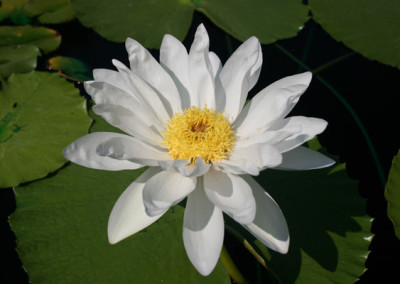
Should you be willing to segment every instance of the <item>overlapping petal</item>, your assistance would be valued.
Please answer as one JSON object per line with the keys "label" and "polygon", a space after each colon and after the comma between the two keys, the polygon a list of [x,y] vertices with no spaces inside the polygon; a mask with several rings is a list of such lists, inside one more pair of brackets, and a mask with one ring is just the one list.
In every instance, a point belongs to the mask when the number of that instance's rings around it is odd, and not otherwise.
{"label": "overlapping petal", "polygon": [[254,221],[256,210],[256,205],[250,186],[239,176],[214,170],[210,170],[204,177],[204,189],[207,196],[215,205],[230,216],[239,223],[245,225],[252,223]]}
{"label": "overlapping petal", "polygon": [[289,233],[287,223],[281,210],[277,204],[272,198],[252,177],[246,175],[242,177],[251,187],[256,203],[256,216],[253,223],[245,226],[245,228],[264,244],[270,248],[283,254],[287,253],[289,245]]}
{"label": "overlapping petal", "polygon": [[108,238],[110,243],[114,244],[136,233],[150,225],[160,218],[162,214],[152,217],[148,216],[145,211],[145,207],[143,201],[143,189],[147,181],[154,175],[160,172],[161,168],[153,167],[148,169],[125,190],[118,199],[113,208],[108,221]]}
{"label": "overlapping petal", "polygon": [[150,216],[155,216],[163,213],[173,205],[177,204],[191,192],[195,189],[196,183],[196,177],[186,177],[173,170],[169,171],[162,171],[156,174],[147,181],[143,190],[143,199],[147,214]]}
{"label": "overlapping petal", "polygon": [[202,178],[199,178],[196,188],[188,197],[184,215],[183,236],[184,245],[189,258],[192,263],[199,272],[205,276],[209,275],[214,268],[218,260],[222,247],[224,235],[224,224],[222,211],[212,203],[210,201],[205,194],[203,187],[203,183]]}
{"label": "overlapping petal", "polygon": [[64,157],[69,160],[75,163],[89,168],[113,171],[137,169],[143,167],[144,165],[130,161],[126,160],[117,160],[102,154],[97,151],[99,145],[111,139],[120,137],[125,135],[115,133],[103,132],[96,132],[84,136],[78,139],[65,148],[63,152]]}
{"label": "overlapping petal", "polygon": [[324,168],[333,165],[335,161],[322,154],[318,152],[302,146],[293,149],[283,154],[283,159],[281,164],[276,168],[283,170],[308,170]]}

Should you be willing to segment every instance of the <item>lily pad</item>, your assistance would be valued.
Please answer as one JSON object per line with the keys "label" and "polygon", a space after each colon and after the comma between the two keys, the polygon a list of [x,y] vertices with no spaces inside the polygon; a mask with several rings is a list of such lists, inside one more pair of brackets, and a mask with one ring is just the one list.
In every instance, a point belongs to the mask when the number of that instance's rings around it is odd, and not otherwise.
{"label": "lily pad", "polygon": [[0,91],[0,188],[16,186],[22,183],[41,178],[61,167],[66,161],[62,155],[62,150],[73,140],[87,133],[91,121],[86,113],[84,100],[79,96],[79,92],[73,85],[57,75],[44,72],[34,72],[26,74],[17,74],[11,75]]}
{"label": "lily pad", "polygon": [[23,26],[0,26],[0,46],[4,46],[25,44],[29,44],[38,46],[43,53],[47,53],[56,49],[57,49],[61,42],[61,36],[54,30],[47,28],[43,27]]}
{"label": "lily pad", "polygon": [[365,209],[366,203],[358,194],[357,182],[348,178],[343,164],[339,164],[332,169],[324,169],[308,171],[288,171],[266,170],[256,179],[275,200],[281,208],[286,218],[289,228],[291,241],[288,254],[283,255],[270,250],[241,228],[232,223],[231,226],[242,233],[251,245],[265,261],[272,283],[353,283],[366,271],[365,262],[369,252],[368,248],[372,236],[370,232],[371,218],[366,215]]}
{"label": "lily pad", "polygon": [[314,19],[335,39],[342,42],[350,48],[360,53],[369,59],[400,68],[400,51],[398,47],[398,41],[400,37],[400,1],[386,0],[377,1],[373,0],[361,0],[355,1],[339,0],[335,1],[327,0],[310,0],[309,5],[313,14]]}
{"label": "lily pad", "polygon": [[0,77],[7,77],[13,73],[24,73],[29,72],[35,69],[37,62],[37,58],[40,54],[40,51],[38,47],[34,45],[24,44],[25,45],[8,46],[0,47]]}
{"label": "lily pad", "polygon": [[123,42],[128,37],[133,38],[148,48],[159,48],[164,34],[172,34],[180,40],[184,39],[189,29],[192,19],[193,12],[196,10],[201,12],[211,19],[216,25],[240,40],[244,40],[254,35],[258,37],[262,43],[270,43],[280,39],[295,36],[307,20],[308,8],[299,0],[295,1],[291,0],[272,1],[258,0],[254,1],[232,0],[228,2],[221,0],[205,1],[157,0],[153,1],[141,0],[137,1],[123,0],[110,1],[104,0],[72,0],[72,4],[78,18],[85,26],[92,28],[102,36],[112,41]]}
{"label": "lily pad", "polygon": [[390,170],[388,180],[386,186],[385,192],[385,196],[388,202],[388,210],[387,208],[388,215],[393,222],[396,236],[400,239],[400,150],[393,160],[392,166]]}
{"label": "lily pad", "polygon": [[[211,275],[207,277],[201,276],[191,264],[184,249],[182,237],[183,215],[184,209],[176,205],[154,224],[115,245],[109,245],[107,238],[107,227],[108,217],[115,202],[127,186],[141,174],[143,170],[111,172],[89,169],[72,164],[59,171],[55,176],[16,188],[17,209],[10,219],[11,226],[17,237],[18,251],[32,283],[211,283],[230,283],[228,275],[222,264],[218,263]],[[96,117],[95,130],[109,130],[102,128],[103,119]]]}
{"label": "lily pad", "polygon": [[31,23],[33,18],[37,18],[41,23],[48,24],[54,24],[66,22],[72,20],[75,16],[69,0],[54,0],[50,1],[46,0],[37,0],[33,1],[25,0],[3,0],[0,9],[0,21],[10,18],[13,23],[18,24],[26,24]]}
{"label": "lily pad", "polygon": [[59,56],[49,58],[48,63],[48,67],[50,70],[54,70],[59,72],[61,76],[64,76],[73,80],[78,81],[83,81],[92,80],[92,68],[83,62],[77,59],[69,57]]}

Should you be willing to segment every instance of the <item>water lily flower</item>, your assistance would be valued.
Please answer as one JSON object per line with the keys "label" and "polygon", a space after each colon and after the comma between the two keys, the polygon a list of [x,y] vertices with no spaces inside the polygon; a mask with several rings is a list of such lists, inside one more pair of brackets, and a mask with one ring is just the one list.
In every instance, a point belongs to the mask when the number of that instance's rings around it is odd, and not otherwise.
{"label": "water lily flower", "polygon": [[124,191],[113,207],[108,224],[108,241],[114,244],[150,225],[158,219],[171,207],[187,197],[183,228],[183,242],[190,261],[202,275],[208,275],[216,265],[221,251],[224,235],[223,212],[242,225],[265,245],[281,253],[287,253],[289,244],[289,234],[286,221],[278,205],[266,191],[251,177],[268,168],[291,170],[304,170],[321,168],[333,164],[332,160],[317,152],[300,145],[322,132],[328,124],[322,119],[299,116],[286,117],[310,84],[312,76],[309,72],[283,78],[262,90],[245,106],[246,96],[258,80],[262,63],[262,50],[257,38],[251,37],[241,45],[223,65],[215,53],[209,51],[209,38],[204,26],[200,25],[197,29],[189,54],[182,43],[170,35],[165,35],[160,50],[160,64],[156,61],[146,49],[135,40],[128,38],[126,43],[130,64],[130,68],[115,59],[113,63],[118,70],[94,69],[94,81],[85,82],[85,89],[95,102],[94,112],[127,134],[96,132],[80,138],[64,149],[64,156],[71,161],[85,167],[112,171],[137,169],[146,166],[150,167]]}

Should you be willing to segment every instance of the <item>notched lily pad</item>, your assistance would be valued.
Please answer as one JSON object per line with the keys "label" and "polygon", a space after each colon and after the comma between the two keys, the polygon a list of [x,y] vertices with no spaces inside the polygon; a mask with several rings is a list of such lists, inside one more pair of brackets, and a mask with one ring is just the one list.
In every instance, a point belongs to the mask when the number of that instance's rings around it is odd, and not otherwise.
{"label": "notched lily pad", "polygon": [[361,0],[357,1],[339,0],[332,1],[330,0],[310,0],[309,5],[312,11],[314,19],[335,39],[342,42],[350,48],[360,53],[364,56],[372,60],[376,60],[382,63],[400,68],[400,51],[399,47],[400,29],[400,1],[386,0]]}
{"label": "notched lily pad", "polygon": [[62,155],[62,150],[73,140],[87,133],[91,122],[86,112],[84,100],[79,96],[79,92],[73,85],[57,75],[44,72],[33,72],[26,74],[17,74],[11,75],[0,91],[0,188],[16,186],[21,183],[37,179],[45,176],[50,172],[54,171],[61,167],[66,161]]}
{"label": "notched lily pad", "polygon": [[299,0],[285,0],[275,1],[255,0],[251,1],[235,0],[226,1],[220,0],[207,1],[157,0],[153,1],[141,0],[137,1],[123,0],[110,1],[104,0],[72,0],[72,4],[78,18],[85,26],[92,28],[102,36],[112,41],[123,42],[128,37],[133,38],[148,48],[159,48],[164,34],[171,34],[182,41],[189,30],[194,10],[201,12],[211,19],[215,24],[231,35],[243,41],[252,36],[257,36],[261,42],[267,44],[283,38],[295,36],[301,29],[308,18],[308,8]]}

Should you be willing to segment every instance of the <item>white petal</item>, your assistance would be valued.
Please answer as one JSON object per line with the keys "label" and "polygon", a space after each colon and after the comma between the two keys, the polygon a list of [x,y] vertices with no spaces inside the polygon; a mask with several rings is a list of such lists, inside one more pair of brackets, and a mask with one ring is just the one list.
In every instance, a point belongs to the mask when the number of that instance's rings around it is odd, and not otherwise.
{"label": "white petal", "polygon": [[322,154],[318,152],[302,146],[296,148],[284,153],[282,163],[275,169],[290,170],[307,170],[324,168],[333,165],[335,161]]}
{"label": "white petal", "polygon": [[276,202],[272,198],[252,177],[245,175],[243,177],[251,187],[256,201],[256,216],[254,221],[252,224],[243,226],[248,230],[258,239],[264,244],[270,248],[276,251],[284,254],[287,253],[289,245],[289,233],[287,224],[283,214]]}
{"label": "white petal", "polygon": [[250,186],[239,176],[214,170],[210,170],[204,177],[204,187],[207,197],[219,208],[230,216],[240,224],[247,225],[254,221],[256,210],[256,204]]}
{"label": "white petal", "polygon": [[122,90],[107,83],[103,82],[90,81],[86,81],[84,84],[86,90],[91,96],[97,105],[111,105],[123,107],[134,112],[138,116],[145,122],[147,126],[157,129],[159,131],[165,130],[165,123],[161,123],[152,110],[139,101],[132,93],[128,93]]}
{"label": "white petal", "polygon": [[113,60],[113,64],[119,71],[122,77],[133,93],[141,104],[152,110],[154,115],[158,117],[161,123],[165,124],[171,115],[172,117],[172,111],[171,106],[169,101],[163,100],[159,93],[156,92],[148,83],[138,76],[135,72],[131,70],[122,63],[117,60]]}
{"label": "white petal", "polygon": [[204,26],[201,24],[197,29],[194,40],[189,53],[189,75],[191,86],[191,99],[192,105],[202,108],[206,105],[209,109],[213,109],[215,106],[215,93],[212,67],[209,58],[209,38]]}
{"label": "white petal", "polygon": [[326,121],[322,119],[309,117],[298,116],[294,116],[284,120],[285,128],[289,128],[294,126],[300,126],[302,131],[285,139],[274,145],[281,154],[295,148],[307,141],[313,138],[324,131],[327,125]]}
{"label": "white petal", "polygon": [[257,81],[260,73],[262,62],[262,53],[260,44],[257,38],[251,37],[238,48],[227,61],[222,70],[220,76],[222,83],[222,85],[226,93],[226,104],[225,109],[229,116],[230,121],[233,121],[237,116],[245,103],[248,92],[255,84]]}
{"label": "white petal", "polygon": [[138,42],[130,38],[126,39],[126,48],[129,54],[130,68],[138,73],[140,77],[156,90],[160,97],[164,102],[168,102],[167,110],[170,116],[182,110],[180,97],[177,89],[171,77],[167,73],[146,49]]}
{"label": "white petal", "polygon": [[197,162],[195,166],[188,161],[186,160],[175,160],[163,161],[159,161],[159,165],[163,170],[167,171],[173,168],[174,169],[178,172],[184,176],[189,177],[196,177],[204,175],[210,168],[212,166],[209,164],[205,164],[203,160],[201,158],[197,158]]}
{"label": "white petal", "polygon": [[243,109],[233,124],[237,127],[237,136],[251,136],[252,132],[258,129],[264,129],[266,125],[267,125],[275,120],[284,118],[292,109],[307,88],[311,80],[312,74],[307,72],[297,75],[286,77],[268,86],[255,96]]}
{"label": "white petal", "polygon": [[136,114],[129,110],[125,108],[120,106],[110,105],[96,105],[92,108],[95,113],[102,116],[107,122],[116,127],[133,136],[137,137],[154,145],[161,146],[162,142],[162,138],[160,134],[152,128],[147,126]]}
{"label": "white petal", "polygon": [[175,171],[172,170],[167,172],[163,171],[158,173],[148,180],[143,190],[143,199],[146,210],[146,213],[150,216],[160,215],[173,205],[177,204],[191,192],[193,191],[196,185],[196,177],[185,177]]}
{"label": "white petal", "polygon": [[204,276],[209,275],[214,268],[219,258],[222,247],[224,235],[224,225],[223,216],[221,210],[209,201],[204,192],[202,182],[202,178],[199,178],[197,184],[196,189],[189,195],[185,210],[183,230],[183,240],[186,251],[190,260],[197,270]]}
{"label": "white petal", "polygon": [[100,155],[97,151],[98,146],[102,143],[112,138],[126,136],[121,134],[104,132],[96,132],[84,136],[78,139],[65,148],[63,152],[64,157],[69,160],[79,165],[95,169],[99,169],[113,171],[135,169],[143,167],[144,165],[136,163],[129,161],[117,160],[110,157]]}
{"label": "white petal", "polygon": [[210,51],[209,54],[209,58],[211,66],[212,73],[214,78],[222,71],[222,65],[221,61],[217,55],[213,52]]}
{"label": "white petal", "polygon": [[147,181],[155,174],[156,174],[162,170],[159,168],[152,167],[147,170],[128,187],[120,196],[114,206],[110,215],[108,223],[108,238],[110,243],[114,244],[129,236],[134,234],[150,225],[160,218],[162,214],[150,218],[146,213],[143,201],[142,191]]}
{"label": "white petal", "polygon": [[104,82],[120,89],[126,92],[127,93],[131,93],[131,91],[122,78],[119,72],[107,69],[95,69],[94,68],[93,73],[94,80],[100,82]]}
{"label": "white petal", "polygon": [[282,157],[275,147],[265,143],[261,144],[253,144],[246,147],[240,148],[235,148],[233,152],[230,154],[229,158],[218,163],[218,167],[221,167],[231,173],[238,174],[245,174],[258,175],[260,171],[261,171],[267,168],[272,168],[278,166],[282,161]]}
{"label": "white petal", "polygon": [[174,81],[180,96],[182,104],[182,110],[191,107],[191,102],[190,95],[191,91],[190,84],[188,68],[188,54],[186,49],[182,43],[174,37],[170,35],[165,35],[163,39],[162,44],[160,50],[160,64],[166,71]]}
{"label": "white petal", "polygon": [[105,141],[98,145],[97,151],[100,155],[109,157],[114,159],[121,160],[125,160],[138,163],[149,166],[158,166],[158,160],[170,160],[167,150],[148,144],[134,137],[123,135],[117,137],[113,137]]}

